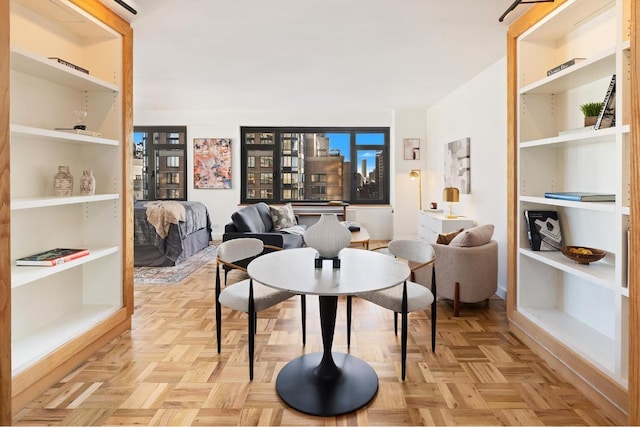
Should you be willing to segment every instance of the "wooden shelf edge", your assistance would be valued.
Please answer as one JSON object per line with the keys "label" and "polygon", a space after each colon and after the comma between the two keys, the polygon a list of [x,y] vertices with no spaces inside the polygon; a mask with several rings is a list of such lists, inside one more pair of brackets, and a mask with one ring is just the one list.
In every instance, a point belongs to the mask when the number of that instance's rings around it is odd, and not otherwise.
{"label": "wooden shelf edge", "polygon": [[115,338],[131,328],[131,318],[126,307],[122,308],[90,330],[68,343],[62,346],[29,368],[19,373],[13,378],[12,397],[12,411],[14,415],[29,402],[41,394],[89,357],[89,356]]}
{"label": "wooden shelf edge", "polygon": [[553,337],[545,331],[516,310],[512,310],[509,317],[509,328],[511,332],[555,370],[566,380],[572,383],[588,398],[599,406],[610,417],[619,425],[627,425],[628,403],[628,391],[621,385]]}

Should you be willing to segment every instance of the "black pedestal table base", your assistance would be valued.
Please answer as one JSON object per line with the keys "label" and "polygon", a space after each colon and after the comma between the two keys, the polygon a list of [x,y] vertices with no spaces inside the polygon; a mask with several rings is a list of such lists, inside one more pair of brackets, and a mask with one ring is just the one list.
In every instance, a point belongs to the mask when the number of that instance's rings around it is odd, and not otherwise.
{"label": "black pedestal table base", "polygon": [[360,359],[344,353],[332,353],[333,359],[339,371],[337,378],[324,378],[318,374],[317,368],[323,358],[323,353],[313,353],[296,358],[288,363],[279,373],[276,384],[277,391],[282,400],[294,409],[307,414],[319,416],[335,416],[352,412],[366,405],[376,395],[378,388],[378,378],[374,370],[367,363]]}
{"label": "black pedestal table base", "polygon": [[335,325],[337,304],[337,296],[319,296],[319,303],[323,345],[323,352],[304,355],[291,361],[280,371],[276,383],[276,390],[283,401],[293,408],[305,413],[318,416],[334,416],[352,412],[364,406],[376,395],[378,388],[378,378],[373,368],[361,359],[342,353],[331,353]]}

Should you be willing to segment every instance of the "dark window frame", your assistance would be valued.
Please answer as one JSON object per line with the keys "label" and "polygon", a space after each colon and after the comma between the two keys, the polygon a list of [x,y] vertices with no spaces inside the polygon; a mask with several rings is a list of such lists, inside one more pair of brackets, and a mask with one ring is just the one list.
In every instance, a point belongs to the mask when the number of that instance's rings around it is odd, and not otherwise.
{"label": "dark window frame", "polygon": [[[352,205],[388,205],[390,201],[390,155],[391,151],[390,144],[390,127],[384,127],[271,127],[241,126],[240,130],[241,140],[241,204],[251,204],[261,201],[274,204],[292,202],[310,202],[314,200],[295,200],[283,199],[280,193],[282,185],[280,175],[283,152],[280,142],[281,134],[302,133],[350,133],[350,161],[352,165],[357,164],[357,152],[371,150],[382,151],[383,155],[382,163],[383,167],[382,175],[384,182],[383,195],[377,199],[367,200],[357,200],[356,187],[357,168],[351,171],[348,202]],[[272,150],[273,166],[273,192],[271,198],[247,198],[249,189],[247,184],[248,154],[249,150]],[[384,134],[384,144],[356,144],[356,134],[371,133]],[[247,144],[246,134],[259,135],[273,133],[273,144]]]}

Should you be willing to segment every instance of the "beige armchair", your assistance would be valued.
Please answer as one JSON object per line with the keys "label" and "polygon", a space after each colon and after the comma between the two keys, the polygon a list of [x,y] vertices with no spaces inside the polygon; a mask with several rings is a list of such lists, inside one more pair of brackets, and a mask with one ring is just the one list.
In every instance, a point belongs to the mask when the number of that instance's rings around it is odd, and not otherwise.
{"label": "beige armchair", "polygon": [[[438,277],[437,298],[453,300],[454,306],[454,316],[459,316],[460,303],[474,303],[487,300],[497,291],[498,260],[498,244],[495,240],[480,246],[464,247],[432,243],[436,256],[435,265]],[[426,267],[421,273],[422,277],[416,278],[420,283],[429,284],[431,276],[430,267]]]}

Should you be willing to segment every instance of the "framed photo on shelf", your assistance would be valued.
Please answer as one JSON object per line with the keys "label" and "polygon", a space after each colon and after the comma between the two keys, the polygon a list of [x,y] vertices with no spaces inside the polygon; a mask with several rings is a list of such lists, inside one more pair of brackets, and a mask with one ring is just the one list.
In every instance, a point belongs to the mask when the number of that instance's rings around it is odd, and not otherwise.
{"label": "framed photo on shelf", "polygon": [[194,189],[228,189],[232,188],[231,171],[231,138],[194,138]]}
{"label": "framed photo on shelf", "polygon": [[404,160],[420,160],[420,138],[404,138]]}

